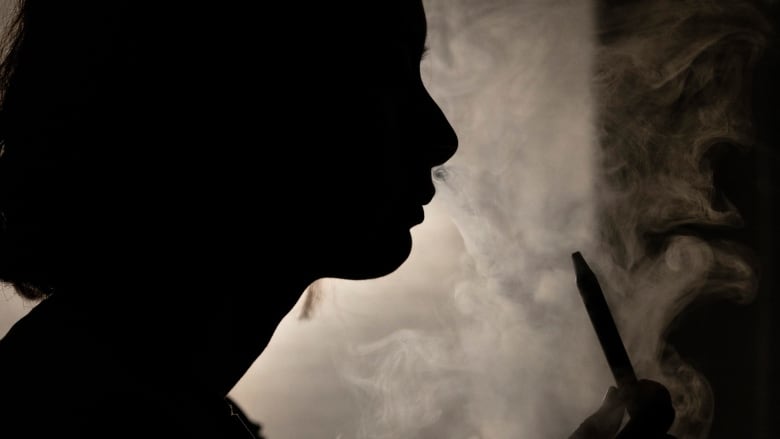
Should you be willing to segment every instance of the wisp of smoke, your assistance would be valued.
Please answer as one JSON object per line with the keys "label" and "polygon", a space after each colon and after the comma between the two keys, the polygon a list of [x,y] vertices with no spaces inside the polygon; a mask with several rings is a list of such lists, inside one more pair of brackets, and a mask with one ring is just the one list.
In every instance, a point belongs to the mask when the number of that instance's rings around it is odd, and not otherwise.
{"label": "wisp of smoke", "polygon": [[451,296],[443,297],[436,316],[439,326],[422,330],[405,329],[367,346],[358,347],[349,361],[349,377],[365,395],[362,438],[463,438],[566,437],[597,405],[610,384],[610,376],[575,286],[570,257],[572,251],[592,249],[595,234],[594,195],[595,135],[593,131],[591,85],[594,50],[592,5],[584,1],[433,0],[426,2],[430,52],[423,78],[459,134],[460,150],[447,166],[434,171],[439,200],[445,204],[463,236],[468,255],[464,260],[462,280]]}
{"label": "wisp of smoke", "polygon": [[750,147],[751,137],[748,90],[751,67],[769,31],[756,8],[743,1],[652,0],[594,3],[577,0],[426,0],[431,51],[424,79],[459,134],[461,147],[454,160],[434,172],[439,199],[445,203],[462,234],[467,252],[459,286],[440,304],[437,327],[423,331],[406,328],[353,352],[347,375],[365,396],[361,438],[564,438],[597,406],[612,379],[576,290],[569,254],[581,249],[598,274],[639,377],[658,380],[670,388],[678,415],[673,431],[680,438],[705,438],[711,421],[713,398],[706,380],[682,360],[664,340],[670,324],[697,296],[719,294],[747,302],[755,290],[755,276],[739,247],[724,240],[704,240],[696,230],[741,226],[740,212],[713,190],[711,156],[717,147]]}
{"label": "wisp of smoke", "polygon": [[713,186],[713,159],[726,148],[749,148],[753,140],[749,98],[752,69],[768,39],[769,28],[754,2],[737,0],[705,1],[644,0],[600,3],[598,26],[600,41],[596,59],[595,82],[601,164],[599,224],[606,276],[631,353],[641,374],[658,379],[670,387],[678,415],[674,433],[681,438],[707,438],[713,410],[713,395],[706,380],[680,358],[664,339],[671,322],[692,302],[705,296],[722,295],[742,303],[750,300],[756,291],[756,278],[742,247],[718,237],[717,231],[743,226],[739,211]]}

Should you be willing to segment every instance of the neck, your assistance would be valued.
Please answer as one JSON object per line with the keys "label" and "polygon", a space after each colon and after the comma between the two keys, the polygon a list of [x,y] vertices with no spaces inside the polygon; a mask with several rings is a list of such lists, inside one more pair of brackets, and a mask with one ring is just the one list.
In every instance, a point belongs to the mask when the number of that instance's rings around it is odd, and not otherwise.
{"label": "neck", "polygon": [[203,383],[213,391],[225,396],[231,390],[252,364],[264,350],[282,319],[287,315],[310,282],[293,286],[284,283],[260,285],[249,287],[236,287],[235,294],[224,294],[215,299],[213,293],[206,296],[213,298],[205,301],[206,308],[199,314],[209,322],[204,326],[193,324],[203,331],[203,339],[194,340],[196,346],[192,350],[190,366],[196,380]]}
{"label": "neck", "polygon": [[[87,310],[86,318],[110,349],[123,363],[128,364],[141,383],[156,388],[189,391],[196,387],[210,394],[225,396],[234,386],[265,348],[279,323],[294,305],[304,290],[314,279],[287,279],[277,281],[208,283],[204,281],[172,285],[157,284],[151,287],[143,285],[81,296],[77,308]],[[138,300],[142,296],[149,300]]]}

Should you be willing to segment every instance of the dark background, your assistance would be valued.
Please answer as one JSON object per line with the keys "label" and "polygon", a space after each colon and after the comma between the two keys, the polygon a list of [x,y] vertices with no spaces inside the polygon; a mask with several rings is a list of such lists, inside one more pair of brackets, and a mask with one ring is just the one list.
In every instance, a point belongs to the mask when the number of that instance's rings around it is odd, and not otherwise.
{"label": "dark background", "polygon": [[[706,376],[712,386],[715,400],[714,416],[710,439],[743,438],[765,439],[780,437],[780,397],[777,390],[780,385],[777,369],[780,364],[780,296],[780,274],[777,270],[780,259],[780,234],[777,229],[780,218],[780,88],[780,45],[775,37],[771,45],[757,66],[753,94],[753,106],[757,132],[757,144],[747,152],[732,151],[721,156],[716,164],[715,187],[735,204],[745,219],[746,228],[738,233],[737,238],[753,250],[759,274],[759,289],[755,300],[747,305],[736,305],[732,302],[722,301],[695,304],[679,318],[671,331],[669,339],[683,357]],[[780,8],[776,5],[765,8],[776,30],[780,23]]]}

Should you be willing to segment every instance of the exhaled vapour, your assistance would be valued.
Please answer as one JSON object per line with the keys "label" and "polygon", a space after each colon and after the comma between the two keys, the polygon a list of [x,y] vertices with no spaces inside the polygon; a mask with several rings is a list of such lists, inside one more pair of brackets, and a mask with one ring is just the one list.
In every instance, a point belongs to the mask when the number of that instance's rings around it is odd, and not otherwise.
{"label": "exhaled vapour", "polygon": [[725,239],[716,239],[719,230],[742,227],[741,214],[713,186],[713,160],[727,148],[750,148],[752,137],[750,105],[752,67],[766,43],[769,29],[753,2],[734,0],[710,1],[681,1],[647,0],[628,2],[601,2],[598,20],[599,44],[595,72],[598,131],[601,156],[599,227],[603,266],[629,347],[641,375],[660,380],[670,388],[679,415],[674,431],[681,438],[707,438],[713,410],[713,395],[705,379],[683,361],[663,339],[672,321],[693,301],[705,296],[724,295],[741,302],[752,299],[757,281],[741,247]]}
{"label": "exhaled vapour", "polygon": [[576,249],[592,255],[595,232],[595,139],[591,93],[594,52],[593,6],[587,1],[427,0],[430,51],[423,78],[459,135],[460,150],[447,166],[434,172],[438,200],[446,204],[463,237],[468,256],[464,260],[460,285],[441,301],[425,330],[405,329],[358,350],[348,363],[357,367],[350,374],[366,395],[362,438],[566,438],[588,414],[597,408],[610,383],[610,374],[576,289],[570,256]]}
{"label": "exhaled vapour", "polygon": [[741,226],[739,211],[715,193],[710,158],[716,147],[749,147],[751,132],[748,100],[751,67],[765,41],[766,24],[750,3],[732,0],[607,2],[597,5],[581,0],[427,0],[430,54],[425,80],[459,134],[461,147],[454,160],[435,172],[440,200],[446,203],[468,250],[460,286],[443,301],[432,329],[405,329],[357,350],[350,376],[366,396],[362,436],[374,438],[564,438],[598,405],[612,379],[576,291],[569,255],[581,249],[599,275],[638,376],[659,381],[670,387],[678,415],[673,431],[680,438],[705,438],[711,421],[713,399],[706,380],[680,359],[664,339],[670,324],[696,297],[722,293],[742,302],[750,299],[756,286],[753,271],[736,245],[724,240],[707,241],[696,230]]}

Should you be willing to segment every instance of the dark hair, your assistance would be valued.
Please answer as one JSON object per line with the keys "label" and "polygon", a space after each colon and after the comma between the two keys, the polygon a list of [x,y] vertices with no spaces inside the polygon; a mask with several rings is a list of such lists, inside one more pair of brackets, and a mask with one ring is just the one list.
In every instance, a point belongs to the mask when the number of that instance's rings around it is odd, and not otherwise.
{"label": "dark hair", "polygon": [[119,87],[111,87],[112,82],[127,82],[134,73],[132,43],[139,42],[125,38],[129,17],[124,16],[126,2],[119,1],[105,2],[93,1],[59,2],[28,0],[17,3],[17,12],[5,38],[6,55],[1,66],[2,105],[0,109],[0,140],[4,146],[0,162],[0,206],[3,222],[0,238],[0,279],[12,284],[21,295],[33,299],[45,297],[64,284],[68,273],[78,268],[69,264],[68,251],[75,251],[75,244],[87,225],[72,211],[96,206],[74,206],[72,194],[85,189],[87,171],[98,165],[100,157],[86,159],[96,152],[112,123],[111,114],[118,116],[116,102],[126,102],[125,96],[118,96]]}
{"label": "dark hair", "polygon": [[[12,284],[22,296],[36,300],[66,287],[78,271],[95,270],[71,260],[70,252],[100,250],[79,248],[86,236],[98,236],[110,226],[102,220],[113,207],[117,190],[127,189],[115,185],[138,164],[133,158],[144,134],[163,127],[169,132],[178,124],[198,118],[196,101],[204,98],[205,90],[196,97],[192,91],[206,77],[216,80],[214,66],[208,65],[219,57],[209,50],[224,40],[218,32],[204,32],[205,15],[213,13],[203,2],[189,2],[186,9],[174,2],[151,6],[140,2],[88,0],[70,2],[19,0],[14,20],[5,35],[5,55],[0,70],[2,101],[0,108],[0,140],[4,149],[0,161],[0,208],[2,224],[0,231],[0,280]],[[181,150],[167,152],[149,147],[156,162],[181,158]],[[110,178],[112,184],[95,183],[96,178]],[[175,116],[166,110],[176,106]],[[153,95],[155,104],[147,105]],[[85,192],[90,196],[74,196]]]}
{"label": "dark hair", "polygon": [[[344,122],[338,111],[311,117],[317,107],[322,114],[326,105],[360,95],[361,87],[373,87],[373,81],[401,86],[419,100],[421,87],[407,73],[417,66],[406,46],[415,37],[397,39],[404,14],[398,2],[347,1],[263,2],[255,14],[240,2],[221,4],[201,0],[150,2],[126,0],[21,0],[7,42],[7,55],[2,65],[2,105],[0,109],[0,137],[5,149],[0,161],[0,208],[4,221],[0,236],[0,280],[12,283],[23,296],[39,299],[55,291],[95,289],[135,274],[171,279],[169,259],[189,258],[217,276],[237,270],[203,262],[195,256],[230,251],[228,242],[247,242],[242,233],[254,233],[245,198],[232,203],[218,190],[247,189],[252,178],[262,178],[263,200],[279,215],[294,215],[280,206],[304,191],[289,179],[291,165],[302,175],[312,175],[328,160],[346,163],[352,156],[336,158],[325,149],[313,146],[301,155],[299,147],[316,144]],[[275,165],[258,168],[247,160],[237,160],[247,137],[271,137],[270,132],[293,137],[298,149],[281,146],[262,147],[263,160]],[[214,225],[198,207],[205,194],[222,223]],[[451,128],[435,110],[432,118],[409,113],[410,120],[435,120],[449,139]],[[356,79],[366,67],[388,77]],[[435,148],[431,160],[436,162],[448,148]],[[263,185],[285,180],[284,191]],[[306,199],[326,204],[327,194]],[[371,127],[361,125],[362,135],[372,135]],[[296,44],[303,36],[309,41],[304,49]],[[260,123],[258,105],[268,110]],[[245,221],[244,227],[235,227],[230,221]],[[213,145],[226,146],[213,155]],[[354,20],[351,12],[359,11],[360,20]],[[186,182],[184,187],[170,181]]]}
{"label": "dark hair", "polygon": [[[20,95],[28,94],[22,89],[28,88],[24,76],[25,71],[29,69],[30,60],[24,57],[29,42],[25,37],[27,18],[32,14],[27,12],[35,7],[35,2],[18,1],[15,14],[9,22],[2,40],[3,58],[0,64],[0,88],[2,99],[0,106],[0,141],[2,145],[0,152],[0,233],[0,280],[10,283],[23,297],[37,299],[50,295],[52,288],[45,273],[34,269],[35,265],[22,262],[29,261],[31,248],[25,245],[25,237],[36,234],[33,225],[17,221],[16,210],[25,209],[25,204],[32,208],[37,200],[25,191],[26,180],[33,178],[40,182],[46,181],[46,176],[28,174],[34,156],[40,154],[44,145],[32,139],[36,130],[28,109],[21,108]],[[38,124],[43,124],[44,120],[38,120]],[[30,86],[28,92],[36,89]]]}

